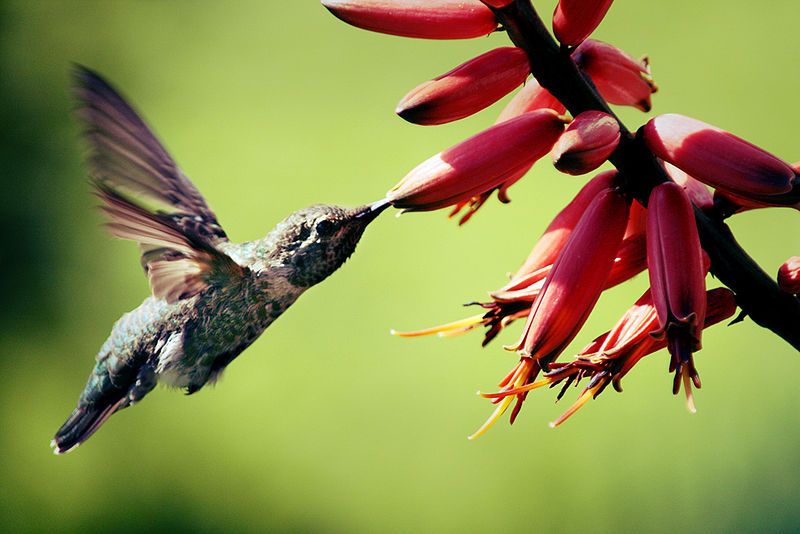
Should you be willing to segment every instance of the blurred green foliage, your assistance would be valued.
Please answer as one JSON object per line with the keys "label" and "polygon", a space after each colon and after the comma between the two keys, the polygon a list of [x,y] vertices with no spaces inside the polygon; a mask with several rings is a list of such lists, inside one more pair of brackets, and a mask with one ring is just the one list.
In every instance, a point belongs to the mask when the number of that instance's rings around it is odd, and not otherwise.
{"label": "blurred green foliage", "polygon": [[[800,357],[784,343],[751,322],[709,330],[698,363],[704,383],[695,417],[672,394],[663,353],[644,361],[626,380],[624,395],[609,391],[557,431],[546,426],[566,405],[553,406],[554,392],[535,391],[513,429],[503,422],[474,444],[465,439],[491,411],[473,391],[491,388],[516,361],[499,346],[514,339],[518,327],[482,351],[477,333],[450,340],[390,338],[388,329],[421,327],[466,316],[459,303],[481,298],[517,266],[553,215],[584,181],[557,174],[545,161],[513,189],[509,207],[492,201],[466,227],[458,228],[441,213],[385,216],[374,224],[346,268],[309,293],[230,368],[221,384],[189,398],[160,389],[139,406],[115,416],[90,442],[65,458],[51,456],[46,443],[73,407],[98,348],[118,315],[136,306],[149,292],[132,244],[113,240],[102,231],[81,163],[83,150],[68,94],[70,61],[85,64],[105,74],[136,103],[213,206],[233,240],[258,238],[290,211],[318,201],[355,205],[376,199],[420,160],[490,124],[500,107],[438,129],[410,126],[392,115],[394,104],[408,89],[491,47],[507,45],[504,34],[464,42],[428,42],[371,34],[339,23],[315,1],[158,2],[18,0],[0,3],[0,165],[3,182],[0,210],[3,232],[0,321],[0,531],[154,530],[335,532],[528,530],[609,532],[795,530],[800,523],[797,402],[791,377],[800,373]],[[737,0],[635,2],[618,0],[595,36],[637,54],[649,53],[661,91],[654,97],[655,113],[678,111],[727,128],[791,161],[800,159],[797,137],[800,46],[796,39],[797,2],[788,0],[766,4]],[[777,210],[742,214],[731,223],[738,238],[770,273],[800,249],[795,211]],[[646,276],[606,294],[574,347],[608,328],[645,287]],[[634,110],[621,111],[631,128],[647,118]],[[552,2],[535,2],[543,14],[551,13]]]}

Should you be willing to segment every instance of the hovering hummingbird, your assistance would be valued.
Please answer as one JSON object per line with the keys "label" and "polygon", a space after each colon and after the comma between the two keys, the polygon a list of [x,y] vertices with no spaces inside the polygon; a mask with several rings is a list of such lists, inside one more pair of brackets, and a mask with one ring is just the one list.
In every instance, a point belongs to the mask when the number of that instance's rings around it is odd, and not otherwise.
{"label": "hovering hummingbird", "polygon": [[327,205],[315,205],[290,214],[263,239],[239,244],[231,243],[205,200],[132,107],[99,75],[83,67],[76,67],[75,82],[79,117],[84,121],[90,149],[90,178],[108,220],[107,227],[112,235],[140,243],[142,263],[153,293],[137,308],[121,317],[97,355],[95,366],[72,414],[57,432],[51,444],[57,454],[68,452],[88,439],[112,414],[141,400],[159,382],[193,393],[218,378],[227,365],[259,337],[305,290],[329,277],[353,252],[367,225],[389,205],[384,201],[353,209]]}

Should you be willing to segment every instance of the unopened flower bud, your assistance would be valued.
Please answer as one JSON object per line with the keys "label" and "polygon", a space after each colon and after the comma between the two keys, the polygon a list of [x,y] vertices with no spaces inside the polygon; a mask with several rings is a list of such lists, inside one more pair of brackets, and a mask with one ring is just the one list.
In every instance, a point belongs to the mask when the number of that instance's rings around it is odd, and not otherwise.
{"label": "unopened flower bud", "polygon": [[501,47],[485,53],[428,82],[422,84],[407,94],[397,106],[396,113],[404,119],[410,122],[423,125],[437,125],[457,120],[473,114],[493,104],[522,84],[530,73],[527,56],[522,49],[514,47]]}
{"label": "unopened flower bud", "polygon": [[493,32],[497,26],[495,17],[491,10],[478,0],[322,0],[322,4],[335,16],[344,22],[363,29],[382,33],[407,37],[431,39],[462,39],[480,37]]}
{"label": "unopened flower bud", "polygon": [[516,118],[493,126],[430,158],[416,167],[399,183],[387,193],[387,197],[395,207],[411,211],[426,211],[454,205],[493,189],[518,175],[521,169],[529,166],[548,152],[563,130],[563,120],[551,109],[526,113]]}
{"label": "unopened flower bud", "polygon": [[548,91],[541,86],[535,78],[526,81],[526,83],[509,102],[498,117],[496,122],[502,122],[526,112],[544,109],[552,109],[562,115],[566,110],[565,106]]}
{"label": "unopened flower bud", "polygon": [[614,0],[559,0],[553,16],[553,31],[560,43],[567,46],[577,46],[587,38],[600,24]]}
{"label": "unopened flower bud", "polygon": [[637,60],[626,53],[610,44],[591,39],[583,42],[575,51],[573,58],[585,73],[589,75],[601,95],[611,104],[633,106],[645,112],[651,110],[651,94],[657,92],[657,87],[652,78],[647,60]]}
{"label": "unopened flower bud", "polygon": [[778,272],[778,285],[783,291],[794,294],[800,294],[800,257],[794,256],[787,260],[780,268]]}
{"label": "unopened flower bud", "polygon": [[605,162],[617,147],[620,139],[620,129],[618,121],[610,115],[599,111],[587,111],[578,115],[570,124],[556,143],[551,153],[554,165],[559,171],[577,176],[594,170]]}
{"label": "unopened flower bud", "polygon": [[777,195],[791,190],[795,171],[786,163],[768,152],[730,133],[695,119],[677,114],[667,114],[651,119],[640,131],[645,142],[655,155],[679,168],[695,178],[711,186],[722,188],[743,196],[760,195]]}

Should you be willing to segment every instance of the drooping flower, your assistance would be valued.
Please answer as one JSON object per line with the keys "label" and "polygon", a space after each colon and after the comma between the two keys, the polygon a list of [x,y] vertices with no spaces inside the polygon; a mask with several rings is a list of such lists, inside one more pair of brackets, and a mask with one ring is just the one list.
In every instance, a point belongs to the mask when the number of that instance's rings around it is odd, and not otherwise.
{"label": "drooping flower", "polygon": [[726,131],[692,118],[677,114],[667,114],[651,119],[641,130],[641,137],[656,156],[674,165],[704,183],[746,197],[754,195],[776,195],[789,192],[796,172],[786,163],[766,151]]}
{"label": "drooping flower", "polygon": [[395,207],[409,211],[427,211],[457,204],[500,186],[517,175],[521,169],[528,167],[550,150],[563,129],[563,120],[552,110],[542,110],[524,114],[516,118],[493,126],[444,151],[437,154],[420,164],[387,193],[387,198]]}
{"label": "drooping flower", "polygon": [[587,111],[580,114],[572,121],[556,143],[551,152],[554,166],[560,171],[568,174],[577,175],[585,174],[594,170],[605,162],[611,155],[618,145],[620,138],[620,131],[619,122],[609,114],[597,111]]}
{"label": "drooping flower", "polygon": [[544,109],[551,109],[562,115],[566,110],[565,106],[547,90],[541,86],[535,78],[527,81],[525,84],[509,102],[499,115],[496,122],[502,122],[526,112]]}
{"label": "drooping flower", "polygon": [[559,0],[553,16],[553,30],[556,37],[563,46],[577,46],[587,38],[599,25],[605,16],[613,1],[614,0]]}
{"label": "drooping flower", "polygon": [[397,115],[410,122],[423,125],[436,125],[451,122],[472,115],[496,102],[522,84],[530,73],[530,69],[526,53],[522,49],[514,47],[501,47],[485,53],[428,82],[423,83],[411,91],[401,100],[396,109]]}
{"label": "drooping flower", "polygon": [[671,182],[657,185],[651,192],[648,203],[647,236],[647,260],[650,277],[651,289],[660,327],[656,335],[666,335],[669,350],[672,356],[670,371],[676,371],[673,392],[677,393],[682,378],[688,400],[691,404],[691,390],[690,379],[698,389],[700,381],[694,365],[692,354],[701,348],[702,328],[706,311],[705,280],[706,271],[693,212],[688,196],[681,186]]}
{"label": "drooping flower", "polygon": [[541,293],[532,309],[521,339],[513,348],[523,356],[536,358],[546,370],[548,363],[553,361],[578,332],[596,303],[612,268],[626,228],[630,203],[620,192],[614,189],[608,189],[598,194],[589,206],[572,233],[548,275]]}
{"label": "drooping flower", "polygon": [[600,41],[589,39],[581,44],[575,51],[572,56],[583,71],[588,74],[602,96],[611,104],[633,106],[645,112],[651,110],[651,94],[657,92],[657,87],[650,73],[649,63],[647,59],[637,60],[614,46]]}
{"label": "drooping flower", "polygon": [[335,16],[346,23],[367,30],[406,37],[430,39],[463,39],[481,37],[493,32],[497,26],[494,14],[480,0],[322,0],[322,4]]}
{"label": "drooping flower", "polygon": [[800,256],[793,256],[786,261],[779,269],[777,278],[779,287],[786,292],[794,294],[800,294]]}
{"label": "drooping flower", "polygon": [[[550,427],[558,427],[589,401],[602,393],[610,383],[618,392],[622,392],[621,380],[642,358],[667,347],[666,338],[657,338],[649,334],[660,327],[657,315],[649,289],[623,316],[614,327],[591,342],[571,362],[551,364],[551,370],[542,377],[534,382],[518,388],[506,388],[507,383],[500,383],[501,391],[480,394],[496,403],[510,397],[524,395],[535,389],[563,384],[557,398],[561,399],[568,387],[585,379],[590,381],[575,403],[568,408]],[[716,288],[706,292],[707,312],[703,328],[707,328],[732,316],[737,308],[734,294],[726,288]]]}

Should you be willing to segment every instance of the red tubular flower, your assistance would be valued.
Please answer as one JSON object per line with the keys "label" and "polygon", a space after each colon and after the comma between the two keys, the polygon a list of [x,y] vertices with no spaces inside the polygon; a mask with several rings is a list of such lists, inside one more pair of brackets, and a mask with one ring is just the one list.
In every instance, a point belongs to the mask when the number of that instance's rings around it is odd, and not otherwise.
{"label": "red tubular flower", "polygon": [[526,112],[542,109],[551,109],[560,114],[565,113],[566,109],[552,94],[541,86],[535,78],[527,81],[525,85],[517,93],[506,106],[497,118],[497,123],[502,122]]}
{"label": "red tubular flower", "polygon": [[532,164],[550,150],[563,129],[563,122],[552,110],[543,110],[524,114],[516,118],[491,127],[430,158],[415,168],[399,183],[387,193],[387,198],[395,207],[409,211],[429,211],[456,204],[491,190],[512,178],[523,168]]}
{"label": "red tubular flower", "polygon": [[484,0],[484,3],[490,6],[497,8],[501,8],[509,5],[515,0]]}
{"label": "red tubular flower", "polygon": [[668,181],[655,187],[650,194],[648,205],[647,236],[647,260],[654,303],[658,314],[660,329],[657,335],[666,335],[671,357],[670,371],[676,371],[672,392],[677,393],[682,377],[687,397],[691,403],[691,392],[690,379],[698,389],[701,385],[691,354],[701,348],[702,327],[706,313],[705,276],[703,257],[691,204],[687,195],[681,186]]}
{"label": "red tubular flower", "polygon": [[595,40],[585,40],[575,51],[573,57],[584,72],[589,75],[600,93],[611,104],[633,106],[645,112],[651,110],[651,94],[657,92],[657,87],[651,75],[647,58],[639,61],[612,45]]}
{"label": "red tubular flower", "polygon": [[796,256],[793,256],[786,261],[779,269],[777,278],[778,284],[783,291],[794,294],[800,294],[800,257]]}
{"label": "red tubular flower", "polygon": [[600,24],[614,0],[559,0],[553,16],[553,32],[562,45],[571,46],[577,46],[587,38]]}
{"label": "red tubular flower", "polygon": [[[507,399],[526,395],[532,390],[547,386],[552,387],[565,382],[556,398],[561,399],[568,387],[586,378],[590,381],[575,403],[555,421],[549,424],[552,428],[559,426],[575,413],[591,399],[601,394],[610,382],[618,392],[622,392],[621,380],[641,359],[666,347],[667,343],[665,338],[658,339],[648,334],[659,327],[657,315],[649,290],[628,311],[612,329],[597,338],[579,353],[574,361],[563,363],[553,363],[549,372],[534,382],[515,388],[507,388],[508,378],[500,384],[503,389],[493,393],[480,393],[484,397],[501,404]],[[727,288],[717,288],[706,292],[707,312],[703,328],[707,328],[732,316],[736,309],[735,295]]]}
{"label": "red tubular flower", "polygon": [[616,189],[609,189],[600,193],[592,202],[581,218],[548,275],[541,293],[531,311],[521,339],[513,348],[525,357],[531,357],[542,363],[545,370],[578,332],[599,298],[613,265],[626,228],[630,203]]}
{"label": "red tubular flower", "polygon": [[347,23],[360,28],[381,33],[407,37],[431,39],[462,39],[480,37],[493,32],[498,25],[491,10],[478,0],[322,0],[322,4],[336,17]]}
{"label": "red tubular flower", "polygon": [[620,133],[619,122],[609,114],[597,111],[587,111],[578,115],[570,124],[556,143],[551,152],[554,165],[559,171],[573,175],[580,175],[593,171],[607,160],[616,148],[620,139]]}
{"label": "red tubular flower", "polygon": [[735,194],[747,197],[754,195],[777,195],[791,190],[795,172],[787,163],[758,147],[730,133],[695,119],[677,114],[667,114],[651,119],[641,130],[641,134],[648,147],[660,158],[672,164],[706,184],[728,190]]}
{"label": "red tubular flower", "polygon": [[530,73],[530,69],[526,53],[521,49],[514,47],[501,47],[485,53],[432,80],[424,83],[411,91],[401,100],[396,109],[397,115],[410,122],[423,125],[435,125],[451,122],[471,115],[489,106],[509,93],[522,84]]}
{"label": "red tubular flower", "polygon": [[671,164],[664,161],[664,167],[670,177],[674,182],[683,187],[693,204],[703,211],[709,210],[713,207],[714,203],[713,195],[706,185],[690,176],[685,172]]}

